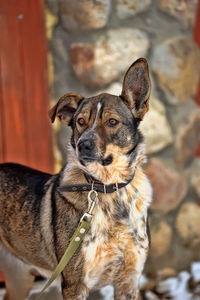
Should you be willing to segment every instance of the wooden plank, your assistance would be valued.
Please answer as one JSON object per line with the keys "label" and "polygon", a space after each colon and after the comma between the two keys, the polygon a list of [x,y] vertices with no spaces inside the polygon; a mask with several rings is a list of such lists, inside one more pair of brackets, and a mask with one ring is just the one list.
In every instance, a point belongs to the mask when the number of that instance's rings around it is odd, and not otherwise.
{"label": "wooden plank", "polygon": [[[21,47],[19,38],[19,24],[18,13],[1,15],[1,37],[0,41],[1,55],[1,75],[2,93],[2,97],[4,120],[4,149],[5,155],[4,159],[7,161],[13,161],[25,164],[28,163],[26,139],[26,131],[24,111],[24,96],[23,73],[23,65]],[[13,38],[7,38],[11,36]]]}
{"label": "wooden plank", "polygon": [[44,12],[44,0],[38,0],[30,1],[24,0],[0,0],[1,33],[0,46],[1,51],[0,56],[2,62],[1,69],[2,78],[0,83],[2,88],[2,93],[0,96],[1,113],[0,130],[0,141],[2,141],[0,151],[0,160],[18,162],[49,172],[53,171],[53,155],[51,137],[50,123],[47,116],[49,95],[48,96],[47,51]]}
{"label": "wooden plank", "polygon": [[[5,157],[4,148],[5,147],[4,140],[5,140],[4,133],[4,115],[3,110],[4,112],[3,105],[2,91],[2,87],[1,70],[1,55],[0,58],[0,163],[4,161]],[[1,23],[1,18],[0,21],[0,28],[2,28]]]}
{"label": "wooden plank", "polygon": [[53,159],[51,138],[50,123],[48,117],[49,100],[48,89],[47,57],[47,51],[44,14],[44,0],[39,0],[37,1],[22,1],[22,8],[24,12],[23,20],[21,22],[21,35],[23,43],[24,70],[25,74],[24,79],[26,88],[25,92],[26,98],[26,115],[27,127],[29,128],[27,137],[28,141],[29,165],[34,166],[38,168],[49,172],[53,172]]}
{"label": "wooden plank", "polygon": [[0,14],[3,15],[8,15],[15,14],[21,10],[21,4],[19,0],[0,0]]}

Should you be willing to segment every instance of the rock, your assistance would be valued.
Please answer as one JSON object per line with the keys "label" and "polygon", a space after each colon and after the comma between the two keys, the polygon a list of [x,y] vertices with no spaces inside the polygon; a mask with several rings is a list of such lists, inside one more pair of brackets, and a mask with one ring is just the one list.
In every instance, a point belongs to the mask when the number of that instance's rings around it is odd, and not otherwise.
{"label": "rock", "polygon": [[94,44],[83,44],[85,43],[72,44],[70,48],[70,59],[72,67],[78,78],[90,88],[98,88],[115,80],[126,71],[129,66],[137,59],[140,57],[145,57],[149,46],[149,42],[147,36],[141,31],[137,29],[127,28],[120,28],[118,29],[114,29],[108,30],[106,34],[101,35]]}
{"label": "rock", "polygon": [[183,299],[192,299],[192,294],[188,292],[188,283],[190,276],[190,275],[187,271],[183,271],[179,273],[178,277],[175,277],[169,278],[161,282],[159,282],[157,287],[156,290],[159,293],[164,294],[164,299],[166,299],[165,296],[170,299],[178,299],[176,300]]}
{"label": "rock", "polygon": [[58,26],[54,31],[52,40],[50,42],[50,46],[51,52],[53,56],[54,76],[54,84],[53,88],[54,98],[57,100],[63,95],[70,91],[69,90],[68,77],[70,78],[69,73],[70,69],[68,61],[69,61],[68,57],[68,53],[66,49],[66,45],[68,41],[68,38],[65,32]]}
{"label": "rock", "polygon": [[164,40],[164,42],[156,46],[153,53],[152,63],[152,67],[159,84],[161,88],[165,93],[167,99],[169,103],[174,104],[180,104],[190,100],[193,100],[196,95],[198,80],[199,82],[200,68],[200,52],[193,40],[188,36],[184,35],[180,35],[175,37]]}
{"label": "rock", "polygon": [[188,182],[189,183],[190,183],[192,188],[195,192],[197,197],[200,199],[200,164],[200,157],[195,157],[191,163],[188,167],[184,169],[184,174]]}
{"label": "rock", "polygon": [[200,196],[200,176],[199,172],[200,168],[197,173],[196,171],[196,173],[192,175],[191,181],[192,185],[194,188],[199,198]]}
{"label": "rock", "polygon": [[185,246],[186,247],[194,248],[200,245],[200,205],[197,204],[192,202],[187,202],[189,203],[184,203],[180,209],[176,220],[176,228],[182,239]]}
{"label": "rock", "polygon": [[167,279],[171,277],[175,277],[177,275],[175,269],[167,267],[166,268],[159,270],[157,275],[157,279],[158,281],[162,281]]}
{"label": "rock", "polygon": [[152,158],[154,159],[150,159],[148,165],[144,169],[152,185],[153,189],[153,201],[150,208],[154,209],[159,210],[163,212],[167,212],[176,208],[176,207],[184,198],[187,192],[187,184],[185,178],[175,171],[166,167],[158,159]]}
{"label": "rock", "polygon": [[179,20],[179,21],[185,25],[185,27],[192,26],[194,23],[196,15],[197,7],[198,0],[172,0],[160,0],[159,5],[160,10],[174,17]]}
{"label": "rock", "polygon": [[151,154],[160,151],[173,142],[173,137],[172,132],[167,119],[164,105],[156,98],[153,96],[151,96],[150,101],[150,108],[148,112],[145,116],[143,120],[140,125],[140,128],[145,137],[146,147],[146,152],[147,154]]}
{"label": "rock", "polygon": [[168,106],[168,112],[170,119],[170,125],[174,134],[176,134],[181,126],[185,123],[188,118],[189,115],[195,111],[198,107],[194,101],[187,101],[189,102],[185,102],[184,105],[174,105]]}
{"label": "rock", "polygon": [[171,227],[164,221],[162,221],[158,224],[154,224],[151,222],[150,221],[151,235],[151,249],[150,254],[155,257],[163,255],[167,250],[169,247],[171,241],[172,233]]}
{"label": "rock", "polygon": [[109,93],[113,95],[119,95],[117,96],[121,95],[122,89],[122,83],[116,82],[112,83],[108,88],[106,88],[99,92],[99,93],[103,93],[104,92]]}
{"label": "rock", "polygon": [[68,0],[60,0],[59,10],[60,8],[61,21],[63,28],[70,32],[77,31],[85,31],[94,29],[98,29],[104,27],[107,23],[109,15],[111,5],[110,0],[72,0],[74,1]]}
{"label": "rock", "polygon": [[58,15],[59,13],[59,1],[57,0],[46,0],[45,2],[48,8],[54,15]]}
{"label": "rock", "polygon": [[144,274],[142,274],[140,278],[139,286],[140,290],[146,291],[148,290],[152,290],[154,289],[156,285],[156,281],[155,278],[149,278]]}
{"label": "rock", "polygon": [[198,107],[195,111],[191,112],[189,116],[188,115],[188,120],[185,120],[185,124],[182,124],[179,128],[177,133],[176,142],[177,160],[180,166],[185,166],[189,164],[192,160],[194,158],[197,147],[199,145],[200,141],[200,110]]}
{"label": "rock", "polygon": [[151,0],[139,0],[141,1],[135,0],[117,0],[116,3],[116,12],[117,16],[121,19],[125,19],[135,15],[142,12],[147,11],[151,5]]}

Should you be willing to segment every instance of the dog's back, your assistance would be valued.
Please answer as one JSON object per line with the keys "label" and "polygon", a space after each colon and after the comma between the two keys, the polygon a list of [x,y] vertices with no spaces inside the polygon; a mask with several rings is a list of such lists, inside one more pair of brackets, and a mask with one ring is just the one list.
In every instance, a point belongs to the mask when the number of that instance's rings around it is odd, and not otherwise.
{"label": "dog's back", "polygon": [[5,245],[9,249],[11,253],[15,254],[23,260],[28,260],[34,264],[33,258],[38,250],[38,245],[41,245],[43,240],[40,228],[40,216],[42,209],[41,209],[43,198],[48,188],[48,182],[51,178],[51,175],[17,164],[7,163],[0,165],[0,238]]}

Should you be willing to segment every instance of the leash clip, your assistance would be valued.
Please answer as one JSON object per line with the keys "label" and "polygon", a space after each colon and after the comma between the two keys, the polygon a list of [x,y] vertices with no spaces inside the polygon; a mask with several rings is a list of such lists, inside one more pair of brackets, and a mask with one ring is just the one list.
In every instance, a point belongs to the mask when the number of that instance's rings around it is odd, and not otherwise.
{"label": "leash clip", "polygon": [[88,197],[89,205],[90,205],[88,213],[92,215],[93,211],[98,199],[98,193],[93,189],[88,193]]}
{"label": "leash clip", "polygon": [[84,220],[86,220],[90,222],[91,222],[91,220],[93,216],[93,212],[96,204],[98,200],[98,194],[92,187],[92,189],[88,194],[89,209],[87,213],[83,213],[85,214],[81,217],[80,222]]}

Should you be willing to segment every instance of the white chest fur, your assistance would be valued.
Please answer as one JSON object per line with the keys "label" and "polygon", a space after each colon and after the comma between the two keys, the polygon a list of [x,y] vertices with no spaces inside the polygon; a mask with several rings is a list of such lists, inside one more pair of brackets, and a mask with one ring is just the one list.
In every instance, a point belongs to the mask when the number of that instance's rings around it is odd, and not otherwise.
{"label": "white chest fur", "polygon": [[[148,180],[144,175],[141,179],[138,177],[135,183],[129,185],[117,194],[105,195],[100,196],[100,200],[96,207],[90,233],[85,239],[82,250],[85,260],[84,270],[85,278],[84,277],[85,285],[90,289],[96,287],[100,287],[109,284],[114,284],[115,278],[118,277],[121,270],[125,268],[129,265],[130,276],[134,275],[134,273],[141,273],[145,262],[148,250],[148,239],[146,229],[147,209],[151,200],[151,189]],[[123,212],[116,212],[121,209],[127,209],[128,214]],[[132,263],[132,271],[130,271],[130,266]]]}

